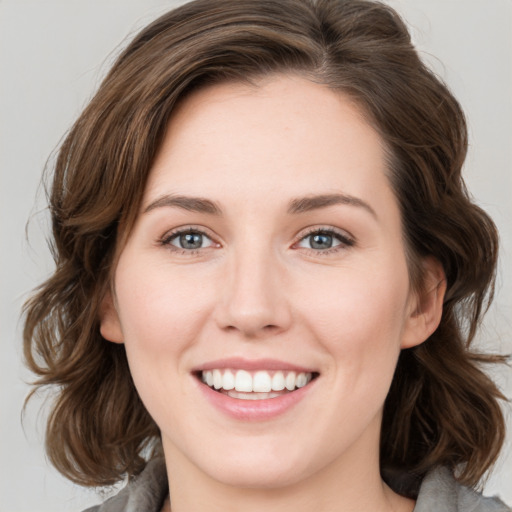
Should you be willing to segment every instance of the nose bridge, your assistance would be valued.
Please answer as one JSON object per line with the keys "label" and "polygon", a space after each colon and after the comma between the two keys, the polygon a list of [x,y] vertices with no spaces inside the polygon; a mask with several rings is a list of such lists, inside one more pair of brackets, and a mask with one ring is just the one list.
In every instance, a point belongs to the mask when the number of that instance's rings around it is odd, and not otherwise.
{"label": "nose bridge", "polygon": [[258,337],[264,333],[281,331],[287,327],[290,320],[290,314],[283,284],[283,272],[277,255],[268,239],[259,242],[253,239],[232,249],[228,264],[228,275],[225,283],[221,305],[220,323],[223,328],[234,329],[249,337]]}

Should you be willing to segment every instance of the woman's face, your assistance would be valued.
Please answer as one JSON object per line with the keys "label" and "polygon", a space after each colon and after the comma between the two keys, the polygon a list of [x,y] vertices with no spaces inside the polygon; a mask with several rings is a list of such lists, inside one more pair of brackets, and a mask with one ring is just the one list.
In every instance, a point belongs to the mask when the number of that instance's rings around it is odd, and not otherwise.
{"label": "woman's face", "polygon": [[299,77],[280,75],[255,85],[223,84],[198,91],[184,101],[174,115],[152,169],[138,220],[121,254],[115,274],[113,307],[105,303],[100,330],[107,339],[125,344],[131,372],[141,398],[160,429],[170,473],[175,470],[245,487],[274,487],[296,483],[330,470],[358,472],[378,465],[378,447],[382,408],[401,348],[418,344],[427,337],[426,322],[420,319],[418,299],[410,289],[398,205],[387,179],[382,141],[346,97]]}

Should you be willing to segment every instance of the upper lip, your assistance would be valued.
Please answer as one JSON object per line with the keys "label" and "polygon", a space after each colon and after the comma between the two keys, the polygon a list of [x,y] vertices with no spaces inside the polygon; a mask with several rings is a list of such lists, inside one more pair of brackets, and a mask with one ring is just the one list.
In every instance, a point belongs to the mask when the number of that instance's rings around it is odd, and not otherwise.
{"label": "upper lip", "polygon": [[280,370],[310,373],[315,372],[315,369],[310,368],[275,359],[270,359],[266,358],[260,359],[247,359],[236,357],[232,358],[225,358],[207,362],[194,368],[192,372],[198,372],[217,369],[237,369],[249,371],[264,370],[276,371]]}

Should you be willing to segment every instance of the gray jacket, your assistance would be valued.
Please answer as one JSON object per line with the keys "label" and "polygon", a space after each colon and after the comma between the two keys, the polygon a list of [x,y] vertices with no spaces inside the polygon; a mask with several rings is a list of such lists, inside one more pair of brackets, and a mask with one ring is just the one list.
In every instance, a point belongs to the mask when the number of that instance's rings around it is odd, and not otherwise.
{"label": "gray jacket", "polygon": [[[496,498],[487,498],[456,482],[449,470],[445,468],[439,468],[427,475],[421,485],[414,512],[511,512],[512,510]],[[142,473],[118,494],[101,505],[87,509],[83,512],[159,512],[168,493],[168,486],[165,465],[161,458],[150,462]]]}

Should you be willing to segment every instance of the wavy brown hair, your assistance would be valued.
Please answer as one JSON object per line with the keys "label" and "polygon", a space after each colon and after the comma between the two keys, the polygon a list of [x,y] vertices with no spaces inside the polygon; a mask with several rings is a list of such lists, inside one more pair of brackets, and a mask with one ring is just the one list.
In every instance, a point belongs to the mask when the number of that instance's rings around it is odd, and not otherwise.
{"label": "wavy brown hair", "polygon": [[159,430],[140,400],[130,376],[124,346],[104,341],[99,332],[98,309],[111,280],[115,259],[134,222],[152,163],[176,104],[194,89],[225,81],[251,81],[274,73],[296,73],[351,97],[381,136],[387,150],[389,179],[399,202],[412,284],[421,287],[421,257],[432,256],[442,263],[448,283],[441,324],[425,343],[402,352],[385,406],[381,438],[381,469],[385,478],[394,472],[420,478],[430,469],[441,464],[457,470],[460,481],[474,486],[495,461],[503,441],[505,428],[498,400],[504,397],[479,366],[501,359],[472,352],[469,347],[488,301],[492,297],[497,255],[497,232],[491,219],[470,200],[460,173],[468,147],[464,113],[448,89],[421,61],[399,16],[385,4],[362,0],[197,0],[167,13],[139,33],[118,58],[96,94],[75,123],[60,148],[48,196],[53,228],[54,274],[40,286],[25,307],[24,351],[27,364],[38,376],[36,386],[56,386],[57,393],[47,426],[46,449],[53,464],[68,478],[83,485],[106,485],[138,473],[144,467],[149,447],[158,445]]}

